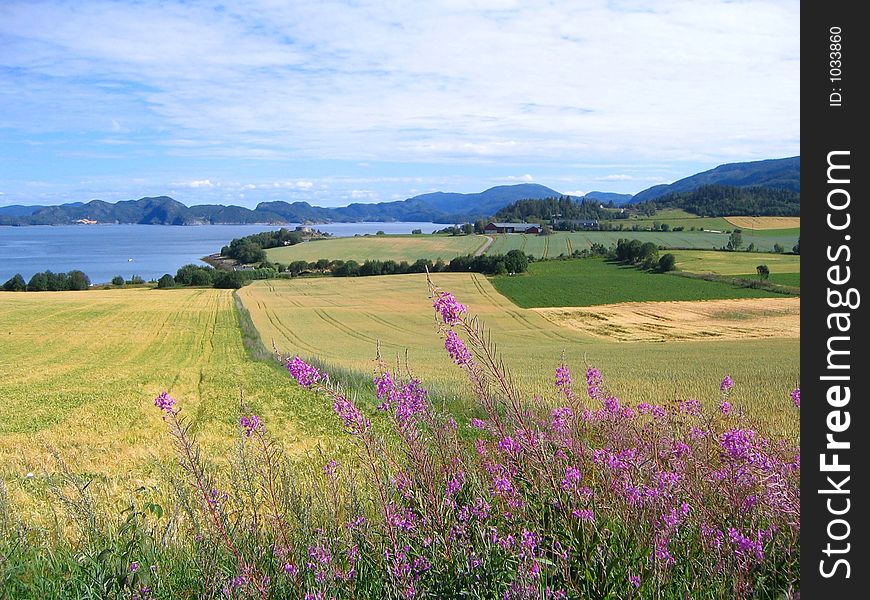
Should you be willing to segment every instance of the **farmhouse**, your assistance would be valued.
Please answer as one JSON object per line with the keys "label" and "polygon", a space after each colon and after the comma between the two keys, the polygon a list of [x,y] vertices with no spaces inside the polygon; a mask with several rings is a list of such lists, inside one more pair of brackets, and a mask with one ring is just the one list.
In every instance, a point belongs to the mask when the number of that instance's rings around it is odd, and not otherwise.
{"label": "farmhouse", "polygon": [[536,234],[540,233],[541,228],[539,224],[519,223],[498,223],[490,222],[484,227],[484,231],[488,233],[523,233]]}

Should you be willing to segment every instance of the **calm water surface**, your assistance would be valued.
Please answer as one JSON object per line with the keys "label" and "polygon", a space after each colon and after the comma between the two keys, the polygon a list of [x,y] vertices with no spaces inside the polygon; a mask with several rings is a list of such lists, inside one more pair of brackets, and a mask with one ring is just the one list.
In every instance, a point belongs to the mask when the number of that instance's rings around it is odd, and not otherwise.
{"label": "calm water surface", "polygon": [[[273,225],[216,225],[194,226],[128,225],[71,225],[67,226],[34,226],[18,227],[0,226],[0,285],[18,272],[27,280],[36,272],[43,271],[66,272],[75,269],[83,270],[94,283],[106,283],[118,274],[128,279],[137,274],[147,280],[158,278],[165,273],[175,274],[178,268],[188,263],[200,263],[200,257],[217,252],[232,239],[279,228]],[[404,222],[386,223],[340,223],[314,226],[315,228],[339,236],[381,232],[389,233],[410,233],[414,228],[428,233],[446,226],[429,223]],[[296,225],[285,225],[290,230]]]}

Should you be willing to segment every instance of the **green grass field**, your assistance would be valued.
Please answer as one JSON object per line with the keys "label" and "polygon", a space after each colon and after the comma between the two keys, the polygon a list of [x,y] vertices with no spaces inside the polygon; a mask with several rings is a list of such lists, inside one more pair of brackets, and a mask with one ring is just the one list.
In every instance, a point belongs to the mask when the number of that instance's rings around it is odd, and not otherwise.
{"label": "green grass field", "polygon": [[771,274],[800,273],[800,256],[788,254],[709,251],[675,250],[671,251],[675,256],[677,269],[694,273],[714,273],[723,275],[756,274],[756,266],[764,264],[768,266]]}
{"label": "green grass field", "polygon": [[385,235],[327,239],[267,250],[267,255],[270,261],[288,264],[296,260],[315,261],[322,258],[333,260],[355,260],[361,263],[367,259],[406,261],[412,262],[422,258],[434,260],[440,258],[447,261],[457,256],[472,254],[480,248],[487,240],[482,236],[414,235]]}
{"label": "green grass field", "polygon": [[328,406],[316,406],[277,365],[250,361],[244,348],[231,291],[207,289],[150,290],[136,289],[53,293],[0,294],[0,394],[5,399],[0,408],[0,479],[17,479],[29,472],[54,471],[46,449],[54,446],[75,470],[141,479],[154,467],[153,457],[167,458],[172,448],[152,399],[164,389],[177,399],[202,440],[218,456],[228,456],[235,437],[240,386],[248,403],[269,422],[273,432],[287,443],[287,448],[303,450],[337,432]]}
{"label": "green grass field", "polygon": [[[800,272],[771,272],[768,278],[768,281],[781,285],[796,287],[800,287]],[[752,273],[735,274],[735,277],[739,277],[749,279],[758,279],[757,271]]]}
{"label": "green grass field", "polygon": [[683,227],[688,231],[693,227],[699,230],[706,229],[720,231],[733,230],[735,226],[722,217],[700,217],[679,209],[659,210],[654,217],[631,216],[627,219],[615,219],[607,221],[615,226],[621,225],[625,228],[629,228],[635,225],[642,227],[651,227],[655,224],[668,224],[670,228]]}
{"label": "green grass field", "polygon": [[523,308],[571,306],[589,306],[627,302],[695,300],[771,297],[776,295],[763,290],[735,287],[728,284],[647,272],[596,258],[558,261],[548,261],[530,264],[528,274],[512,276],[500,276],[492,278],[493,285],[501,293]]}
{"label": "green grass field", "polygon": [[[552,394],[553,371],[563,353],[580,381],[585,360],[601,369],[612,391],[631,403],[643,401],[666,402],[675,398],[696,397],[708,403],[717,402],[719,381],[728,373],[738,382],[733,398],[773,429],[795,437],[799,418],[789,411],[787,392],[799,381],[799,342],[797,338],[717,340],[714,322],[708,340],[664,343],[617,342],[593,338],[552,323],[533,310],[519,308],[498,292],[485,277],[475,274],[433,274],[434,283],[451,292],[486,323],[518,386],[528,393]],[[320,358],[330,364],[364,373],[373,373],[377,344],[388,363],[403,362],[407,349],[411,371],[441,398],[469,392],[463,373],[449,360],[437,333],[424,275],[399,275],[361,278],[323,278],[256,282],[238,292],[267,345],[274,343],[282,352]],[[462,414],[462,401],[450,404],[450,408]]]}
{"label": "green grass field", "polygon": [[[487,254],[504,254],[513,249],[518,249],[537,258],[557,257],[561,254],[569,255],[575,250],[587,249],[594,243],[600,243],[606,247],[615,246],[618,239],[638,239],[644,242],[651,242],[666,248],[686,248],[708,250],[721,248],[727,244],[729,235],[696,231],[670,232],[620,231],[590,231],[588,232],[557,232],[549,236],[543,236],[520,234],[497,234],[493,244],[487,249]],[[743,239],[746,246],[753,242],[760,252],[772,250],[774,243],[779,243],[790,250],[800,235],[759,235],[744,233]]]}

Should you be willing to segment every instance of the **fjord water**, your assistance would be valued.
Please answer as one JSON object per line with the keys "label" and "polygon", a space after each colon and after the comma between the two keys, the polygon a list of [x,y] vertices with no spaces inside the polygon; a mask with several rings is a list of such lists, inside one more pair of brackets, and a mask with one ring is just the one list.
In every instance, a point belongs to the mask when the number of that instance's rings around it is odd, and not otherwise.
{"label": "fjord water", "polygon": [[[65,272],[75,269],[85,272],[93,283],[107,283],[117,274],[129,279],[135,274],[147,280],[155,279],[166,273],[174,274],[183,264],[200,263],[201,257],[217,252],[234,238],[281,228],[274,225],[212,225],[190,226],[136,225],[70,225],[66,226],[34,226],[18,227],[0,226],[0,284],[19,272],[27,281],[36,272],[44,271]],[[358,234],[373,234],[379,231],[387,233],[409,233],[416,228],[428,233],[446,226],[429,223],[407,222],[373,223],[340,223],[312,226],[317,229],[338,236],[352,236]],[[293,230],[295,225],[282,226]]]}

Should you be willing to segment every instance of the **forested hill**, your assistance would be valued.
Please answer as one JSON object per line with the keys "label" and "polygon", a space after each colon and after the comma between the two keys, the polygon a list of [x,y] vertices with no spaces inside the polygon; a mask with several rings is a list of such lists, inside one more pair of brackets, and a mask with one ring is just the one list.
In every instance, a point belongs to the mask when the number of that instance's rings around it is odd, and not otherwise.
{"label": "forested hill", "polygon": [[526,199],[515,202],[499,210],[495,215],[495,220],[503,222],[518,222],[529,221],[548,222],[554,218],[570,220],[603,219],[613,218],[613,212],[602,208],[598,201],[583,199],[579,201],[567,196],[540,199]]}
{"label": "forested hill", "polygon": [[717,185],[739,187],[761,187],[787,190],[800,193],[800,156],[786,158],[724,164],[667,185],[657,185],[637,193],[631,200],[631,204],[654,200],[671,193],[690,192],[704,185]]}
{"label": "forested hill", "polygon": [[739,187],[719,185],[706,185],[689,192],[671,193],[648,202],[635,205],[639,210],[652,215],[656,209],[669,208],[677,208],[701,216],[715,217],[720,216],[800,216],[800,194],[790,190],[761,187]]}

